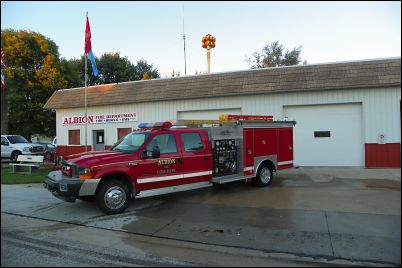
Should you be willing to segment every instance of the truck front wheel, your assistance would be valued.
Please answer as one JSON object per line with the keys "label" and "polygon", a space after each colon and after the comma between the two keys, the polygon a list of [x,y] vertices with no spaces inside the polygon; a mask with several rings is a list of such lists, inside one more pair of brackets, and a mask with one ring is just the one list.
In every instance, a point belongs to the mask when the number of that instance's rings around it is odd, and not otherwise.
{"label": "truck front wheel", "polygon": [[18,156],[22,154],[20,151],[13,151],[11,155],[10,160],[13,162],[17,162]]}
{"label": "truck front wheel", "polygon": [[123,212],[127,208],[129,201],[129,192],[128,188],[126,184],[118,180],[113,179],[105,182],[101,184],[96,194],[96,202],[98,206],[101,210],[107,214],[117,214]]}
{"label": "truck front wheel", "polygon": [[273,176],[273,172],[271,168],[267,165],[262,165],[259,169],[257,173],[257,177],[255,178],[255,182],[257,186],[262,187],[269,185],[272,180]]}

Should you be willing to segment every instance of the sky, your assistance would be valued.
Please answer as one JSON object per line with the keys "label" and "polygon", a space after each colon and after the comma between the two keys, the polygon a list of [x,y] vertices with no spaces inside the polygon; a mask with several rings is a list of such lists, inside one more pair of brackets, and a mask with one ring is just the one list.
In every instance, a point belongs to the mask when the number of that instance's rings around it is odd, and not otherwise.
{"label": "sky", "polygon": [[122,57],[126,57],[134,64],[143,59],[157,68],[163,78],[170,76],[173,70],[185,73],[183,41],[183,28],[186,39],[186,62],[187,75],[193,75],[197,72],[205,72],[207,68],[206,50],[201,47],[201,38],[209,33],[216,38],[216,47],[211,50],[211,73],[237,71],[251,68],[245,59],[272,42],[277,41],[289,50],[302,45],[301,59],[310,64],[396,57],[401,56],[401,2],[282,2],[259,2],[246,1],[224,2],[170,1],[164,2],[142,1],[128,2],[110,1],[90,2],[28,1],[1,1],[1,29],[27,30],[38,32],[54,41],[59,49],[60,56],[67,59],[78,58],[84,54],[85,15],[87,11],[90,23],[92,39],[92,50],[95,56],[100,57],[103,53],[119,52]]}

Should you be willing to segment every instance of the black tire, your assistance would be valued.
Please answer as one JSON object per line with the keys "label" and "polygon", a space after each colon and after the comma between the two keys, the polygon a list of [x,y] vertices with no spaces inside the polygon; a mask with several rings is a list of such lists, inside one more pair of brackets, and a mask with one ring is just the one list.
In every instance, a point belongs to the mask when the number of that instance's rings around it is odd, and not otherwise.
{"label": "black tire", "polygon": [[11,155],[10,160],[13,162],[17,162],[17,160],[18,156],[22,154],[20,151],[13,151]]}
{"label": "black tire", "polygon": [[271,182],[273,178],[273,172],[272,168],[268,165],[267,164],[262,164],[258,170],[257,175],[257,176],[254,180],[255,184],[260,187],[264,187],[269,185]]}
{"label": "black tire", "polygon": [[97,191],[96,196],[96,202],[98,206],[104,213],[109,214],[118,214],[123,212],[127,208],[129,201],[129,190],[127,186],[124,182],[115,179],[111,179],[106,181],[100,185]]}

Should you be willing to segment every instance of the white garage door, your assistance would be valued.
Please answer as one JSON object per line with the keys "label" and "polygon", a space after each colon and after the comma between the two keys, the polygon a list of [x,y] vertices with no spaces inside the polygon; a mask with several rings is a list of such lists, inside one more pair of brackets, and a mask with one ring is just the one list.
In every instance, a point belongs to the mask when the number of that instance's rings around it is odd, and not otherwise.
{"label": "white garage door", "polygon": [[178,119],[183,120],[217,120],[219,119],[219,115],[224,114],[234,114],[238,115],[241,114],[241,108],[235,108],[231,109],[224,109],[206,110],[186,111],[179,111],[178,114]]}
{"label": "white garage door", "polygon": [[306,166],[363,166],[362,116],[361,104],[337,104],[333,105],[294,106],[284,107],[285,116],[297,122],[294,131],[294,161],[295,165]]}

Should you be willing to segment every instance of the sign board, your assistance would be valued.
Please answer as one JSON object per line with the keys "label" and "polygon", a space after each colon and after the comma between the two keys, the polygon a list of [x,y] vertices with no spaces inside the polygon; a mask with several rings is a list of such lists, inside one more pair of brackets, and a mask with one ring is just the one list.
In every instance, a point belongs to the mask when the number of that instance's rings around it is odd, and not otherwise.
{"label": "sign board", "polygon": [[137,114],[137,112],[133,112],[131,113],[124,113],[112,114],[92,115],[88,115],[86,120],[85,116],[81,116],[63,117],[62,120],[62,124],[65,125],[76,125],[85,124],[88,120],[88,124],[112,123],[134,122],[138,121]]}

